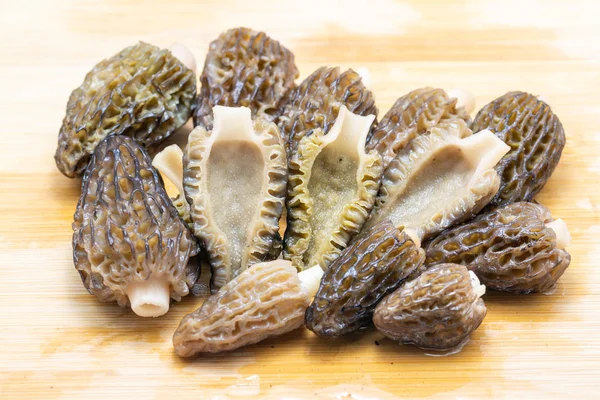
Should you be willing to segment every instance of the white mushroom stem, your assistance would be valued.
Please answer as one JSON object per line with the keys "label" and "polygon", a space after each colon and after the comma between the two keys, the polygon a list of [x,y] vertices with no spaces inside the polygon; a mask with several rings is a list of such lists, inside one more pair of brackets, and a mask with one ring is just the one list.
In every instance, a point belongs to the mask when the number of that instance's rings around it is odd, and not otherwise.
{"label": "white mushroom stem", "polygon": [[253,128],[250,109],[246,107],[234,107],[216,106],[213,108],[214,124],[212,132],[210,136],[209,143],[211,144],[217,141],[242,141],[246,140],[254,142],[257,142],[256,134]]}
{"label": "white mushroom stem", "polygon": [[358,157],[363,157],[367,154],[364,149],[367,136],[370,130],[371,125],[375,119],[374,115],[363,116],[355,114],[349,111],[345,106],[341,106],[336,120],[327,135],[322,137],[323,147],[330,146],[329,148],[335,148],[339,154],[352,155],[358,155]]}
{"label": "white mushroom stem", "polygon": [[452,98],[456,98],[457,102],[456,107],[463,107],[468,114],[471,114],[475,109],[476,104],[475,99],[472,93],[466,90],[462,89],[452,89],[448,91],[448,96]]}
{"label": "white mushroom stem", "polygon": [[556,238],[556,244],[559,249],[563,249],[571,244],[571,236],[568,229],[567,224],[561,219],[557,219],[546,224],[546,227],[554,231]]}
{"label": "white mushroom stem", "polygon": [[180,60],[183,64],[194,72],[194,75],[196,75],[197,68],[197,64],[195,58],[189,50],[185,46],[181,44],[176,42],[171,45],[169,49],[173,56]]}
{"label": "white mushroom stem", "polygon": [[485,294],[486,290],[486,286],[480,283],[480,282],[477,276],[472,271],[468,271],[470,275],[471,278],[471,282],[473,289],[478,296],[478,298],[483,296]]}
{"label": "white mushroom stem", "polygon": [[173,184],[182,195],[184,194],[183,183],[183,153],[179,146],[174,144],[165,148],[154,157],[152,164],[161,174],[165,178],[172,182]]}
{"label": "white mushroom stem", "polygon": [[164,315],[169,310],[170,294],[170,283],[165,279],[151,275],[146,281],[135,281],[129,284],[127,288],[126,293],[130,301],[131,308],[136,315],[143,317],[156,317]]}
{"label": "white mushroom stem", "polygon": [[510,149],[510,147],[490,131],[486,129],[459,141],[461,147],[465,156],[472,165],[476,165],[477,168],[473,175],[473,179],[477,179],[485,171],[494,168],[496,165]]}
{"label": "white mushroom stem", "polygon": [[315,295],[319,287],[321,279],[323,275],[323,269],[318,265],[314,266],[298,273],[298,276],[301,282],[302,287],[305,289],[311,299]]}
{"label": "white mushroom stem", "polygon": [[[247,107],[235,107],[213,106],[214,125],[209,138],[206,142],[207,147],[213,146],[219,142],[244,142],[253,143],[263,154],[263,156],[267,158],[272,155],[263,143],[264,137],[259,132],[255,131],[250,109]],[[202,129],[204,128],[198,127],[194,129]]]}

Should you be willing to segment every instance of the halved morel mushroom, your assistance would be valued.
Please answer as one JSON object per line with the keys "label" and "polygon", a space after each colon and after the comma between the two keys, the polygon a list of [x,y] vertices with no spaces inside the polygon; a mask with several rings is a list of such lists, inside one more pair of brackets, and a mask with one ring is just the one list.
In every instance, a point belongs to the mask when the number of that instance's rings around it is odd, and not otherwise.
{"label": "halved morel mushroom", "polygon": [[194,124],[203,126],[209,131],[213,125],[212,107],[217,106],[242,106],[250,108],[253,117],[257,116],[272,121],[277,115],[278,105],[282,97],[287,91],[295,86],[294,80],[298,77],[299,73],[294,61],[294,54],[289,50],[263,32],[257,32],[247,28],[237,28],[228,30],[211,43],[200,79],[201,87],[194,116]]}
{"label": "halved morel mushroom", "polygon": [[377,305],[373,318],[376,328],[387,337],[404,344],[413,344],[421,348],[436,350],[447,350],[455,348],[465,342],[473,331],[482,323],[487,311],[481,296],[485,293],[485,286],[480,284],[476,276],[463,266],[454,264],[439,264],[426,271],[415,279],[407,282]]}
{"label": "halved morel mushroom", "polygon": [[501,159],[496,168],[501,180],[499,191],[489,204],[494,207],[501,206],[520,201],[531,201],[544,186],[558,164],[566,141],[563,127],[559,119],[552,111],[549,105],[529,93],[519,92],[510,92],[483,107],[476,116],[471,125],[471,129],[476,132],[485,129],[489,129],[510,146],[511,150]]}
{"label": "halved morel mushroom", "polygon": [[214,126],[211,132],[199,125],[190,133],[188,143],[184,153],[184,190],[188,201],[195,235],[203,241],[208,253],[212,271],[211,288],[218,289],[252,264],[270,259],[275,256],[273,249],[279,247],[279,221],[284,206],[287,180],[285,151],[277,126],[273,123],[257,117],[253,122],[250,110],[245,107],[229,107],[215,106],[214,110]]}
{"label": "halved morel mushroom", "polygon": [[288,158],[293,153],[303,137],[310,135],[319,128],[324,135],[328,133],[335,123],[341,108],[345,107],[353,113],[364,116],[372,115],[377,116],[378,111],[375,105],[373,94],[363,84],[360,75],[351,69],[341,73],[339,68],[321,67],[304,80],[297,88],[289,91],[283,99],[278,123],[282,135],[287,142]]}
{"label": "halved morel mushroom", "polygon": [[493,167],[510,148],[490,132],[483,131],[473,135],[463,120],[455,119],[438,124],[432,128],[428,134],[419,136],[412,140],[391,163],[383,175],[381,188],[370,219],[366,226],[371,226],[385,219],[389,219],[398,227],[402,226],[415,241],[424,240],[452,225],[470,218],[479,212],[498,191],[499,178]]}
{"label": "halved morel mushroom", "polygon": [[258,263],[247,269],[223,286],[219,292],[209,297],[199,309],[183,318],[173,337],[173,343],[177,354],[183,357],[188,357],[201,353],[213,353],[232,350],[261,341],[269,337],[277,336],[296,329],[302,325],[305,310],[317,288],[323,272],[318,266],[299,273],[291,265],[289,261],[276,260],[270,262]]}
{"label": "halved morel mushroom", "polygon": [[367,150],[375,149],[382,155],[384,170],[395,157],[411,140],[420,135],[427,133],[432,127],[441,122],[457,118],[463,119],[467,124],[471,121],[467,111],[461,106],[457,106],[457,98],[452,98],[442,89],[436,89],[427,87],[412,91],[398,99],[373,130],[368,140]]}
{"label": "halved morel mushroom", "polygon": [[425,244],[427,259],[423,269],[428,268],[438,263],[455,263],[464,265],[478,276],[481,281],[490,289],[520,293],[542,292],[551,289],[569,265],[571,257],[565,249],[570,243],[570,236],[566,225],[561,219],[553,220],[549,211],[546,207],[534,203],[518,202],[481,215],[469,222],[443,232],[430,242]]}
{"label": "halved morel mushroom", "polygon": [[325,272],[313,302],[307,310],[305,316],[305,326],[318,335],[324,337],[336,337],[371,326],[373,313],[377,304],[385,297],[401,285],[406,277],[423,263],[426,254],[407,235],[388,221],[383,221],[369,230],[365,231],[332,262]]}
{"label": "halved morel mushroom", "polygon": [[162,315],[168,311],[170,298],[178,301],[189,293],[197,281],[200,273],[198,258],[199,247],[192,233],[178,215],[163,187],[163,183],[157,171],[152,167],[150,158],[144,149],[132,139],[126,136],[112,135],[98,144],[83,178],[82,193],[74,216],[73,231],[73,242],[74,262],[88,291],[104,302],[117,301],[120,306],[130,306],[135,313],[144,317],[154,317]]}
{"label": "halved morel mushroom", "polygon": [[[171,51],[141,42],[123,50],[116,55],[97,64],[86,76],[83,84],[72,92],[67,105],[66,112],[59,134],[55,159],[58,169],[65,175],[71,178],[82,175],[92,153],[99,142],[109,135],[128,135],[145,147],[149,148],[160,143],[179,128],[184,125],[191,115],[193,101],[196,95],[196,83],[195,72],[179,60]],[[179,53],[180,45],[174,53]]]}
{"label": "halved morel mushroom", "polygon": [[345,106],[341,106],[338,118],[327,135],[319,128],[312,135],[303,137],[289,162],[289,176],[287,210],[287,229],[285,233],[284,258],[291,260],[294,266],[299,269],[319,265],[324,269],[337,257],[350,241],[361,229],[368,216],[376,197],[382,172],[381,159],[375,150],[367,153],[364,147],[366,138],[374,116],[361,116],[351,113]]}

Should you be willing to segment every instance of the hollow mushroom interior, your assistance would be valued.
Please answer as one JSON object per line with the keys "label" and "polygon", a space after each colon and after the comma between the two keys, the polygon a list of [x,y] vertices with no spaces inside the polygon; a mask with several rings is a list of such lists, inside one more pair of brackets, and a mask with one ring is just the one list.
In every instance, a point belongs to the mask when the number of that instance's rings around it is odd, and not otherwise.
{"label": "hollow mushroom interior", "polygon": [[251,237],[249,232],[262,201],[263,181],[265,165],[262,153],[256,143],[243,136],[238,140],[217,140],[212,146],[207,164],[208,178],[208,194],[213,217],[217,226],[227,238],[232,265],[244,264],[243,256],[247,238]]}
{"label": "hollow mushroom interior", "polygon": [[313,199],[313,213],[310,223],[312,232],[310,245],[304,256],[306,266],[312,260],[316,253],[319,253],[322,242],[328,239],[329,235],[338,225],[338,216],[346,205],[352,201],[355,195],[357,187],[357,174],[359,162],[357,152],[350,152],[344,153],[338,152],[334,143],[330,146],[326,147],[315,160],[312,170],[312,175],[308,187]]}
{"label": "hollow mushroom interior", "polygon": [[362,116],[351,113],[343,107],[338,118],[329,133],[323,137],[322,148],[312,166],[308,189],[313,201],[312,206],[313,210],[309,221],[311,228],[310,242],[307,251],[303,254],[304,263],[308,268],[319,262],[319,256],[327,251],[332,233],[340,226],[339,216],[347,205],[353,202],[357,195],[358,188],[362,173],[362,159],[366,156],[365,147],[366,135],[375,116]]}
{"label": "hollow mushroom interior", "polygon": [[447,206],[449,198],[454,197],[455,192],[466,189],[473,172],[473,168],[463,155],[460,147],[452,145],[440,149],[430,157],[430,162],[423,165],[407,185],[402,197],[397,199],[398,207],[394,207],[389,215],[392,221],[401,223],[411,227],[417,226],[424,220]]}
{"label": "hollow mushroom interior", "polygon": [[378,200],[378,209],[369,224],[370,226],[385,217],[390,219],[396,226],[403,226],[409,234],[421,240],[474,213],[478,212],[497,191],[498,177],[492,169],[508,150],[507,146],[490,131],[484,131],[463,137],[458,134],[452,134],[452,128],[448,128],[448,135],[440,140],[427,143],[429,139],[425,137],[414,139],[420,143],[401,154],[403,167],[407,172],[402,180],[395,182],[388,180],[384,185],[388,195]]}

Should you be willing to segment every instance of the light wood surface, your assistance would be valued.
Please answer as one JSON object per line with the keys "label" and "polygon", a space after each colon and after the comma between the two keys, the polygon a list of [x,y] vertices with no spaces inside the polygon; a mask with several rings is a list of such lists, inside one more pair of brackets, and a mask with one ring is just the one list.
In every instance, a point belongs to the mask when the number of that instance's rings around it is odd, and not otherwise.
{"label": "light wood surface", "polygon": [[[400,398],[598,398],[600,391],[600,142],[600,9],[595,1],[392,1],[328,2],[323,0],[283,1],[89,1],[69,0],[39,1],[3,0],[0,15],[0,152],[0,399],[127,399],[278,398],[383,399]],[[398,97],[419,86],[460,87],[474,92],[479,107],[510,90],[523,90],[544,96],[564,123],[568,142],[559,166],[538,199],[568,223],[573,239],[572,262],[553,295],[518,296],[487,294],[488,316],[461,353],[445,358],[430,357],[411,347],[400,347],[374,333],[357,340],[322,341],[303,329],[229,354],[183,360],[175,356],[170,339],[181,317],[196,308],[202,300],[188,297],[160,319],[142,319],[113,304],[103,305],[85,291],[71,260],[71,222],[81,183],[61,176],[52,160],[67,98],[95,63],[140,39],[165,47],[178,40],[190,48],[201,66],[210,41],[225,29],[242,25],[264,30],[295,52],[302,79],[320,65],[368,68],[381,116]]]}

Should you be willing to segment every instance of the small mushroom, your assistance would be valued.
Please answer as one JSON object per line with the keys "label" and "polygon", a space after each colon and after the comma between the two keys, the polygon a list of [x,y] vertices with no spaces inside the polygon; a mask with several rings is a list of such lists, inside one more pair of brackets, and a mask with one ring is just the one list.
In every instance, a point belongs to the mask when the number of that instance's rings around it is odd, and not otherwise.
{"label": "small mushroom", "polygon": [[362,329],[370,327],[373,313],[378,302],[399,287],[409,275],[423,263],[425,256],[424,251],[420,248],[404,233],[388,221],[383,221],[371,229],[363,232],[326,270],[314,299],[305,315],[305,326],[320,337],[338,337]]}
{"label": "small mushroom", "polygon": [[463,266],[454,264],[439,264],[429,269],[418,277],[406,283],[378,304],[373,317],[373,321],[377,329],[388,338],[404,344],[413,344],[423,349],[438,350],[449,350],[461,345],[482,322],[487,311],[481,296],[485,293],[485,286],[481,285],[475,275]]}
{"label": "small mushroom", "polygon": [[535,96],[524,92],[510,92],[483,107],[476,116],[471,125],[471,129],[475,132],[486,129],[491,131],[510,147],[510,151],[501,159],[496,168],[501,180],[498,192],[490,202],[490,208],[501,206],[520,201],[531,201],[544,186],[557,166],[566,142],[564,129],[559,119],[552,111],[549,105]]}
{"label": "small mushroom", "polygon": [[151,165],[151,160],[145,150],[131,138],[119,135],[106,137],[97,147],[83,176],[82,193],[74,216],[73,253],[74,262],[86,288],[102,302],[116,301],[120,306],[130,306],[135,313],[143,317],[157,317],[168,312],[170,299],[179,300],[193,290],[200,273],[199,257],[194,257],[201,251],[191,232],[179,216],[165,190],[159,174]]}
{"label": "small mushroom", "polygon": [[299,273],[291,265],[289,261],[276,260],[270,262],[258,263],[247,269],[223,286],[219,292],[209,297],[199,309],[183,318],[173,337],[173,343],[177,354],[185,358],[201,353],[213,353],[228,351],[259,342],[269,337],[277,336],[296,329],[302,325],[305,310],[318,287],[323,272],[318,266]]}
{"label": "small mushroom", "polygon": [[264,33],[245,28],[235,28],[222,33],[215,41],[211,42],[200,79],[201,86],[194,114],[194,126],[202,125],[207,131],[213,128],[213,110],[214,106],[247,107],[252,111],[252,116],[271,121],[277,117],[279,104],[285,93],[296,86],[294,81],[299,75],[292,52]]}
{"label": "small mushroom", "polygon": [[[67,103],[66,114],[59,133],[55,159],[58,169],[66,176],[72,178],[82,175],[95,148],[105,137],[112,135],[127,135],[148,149],[152,148],[160,143],[186,123],[192,113],[192,103],[196,95],[196,74],[168,50],[159,48],[141,41],[139,44],[126,48],[114,56],[99,63],[87,74],[82,85],[73,91]],[[176,48],[176,53],[182,50]]]}
{"label": "small mushroom", "polygon": [[551,289],[569,266],[571,258],[565,248],[570,244],[571,238],[565,222],[561,219],[553,220],[549,210],[543,206],[535,203],[519,202],[480,215],[471,221],[443,232],[424,246],[427,253],[427,258],[422,270],[439,263],[453,263],[462,264],[475,273],[489,289],[521,293],[545,292]]}

